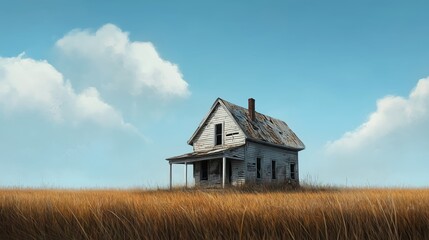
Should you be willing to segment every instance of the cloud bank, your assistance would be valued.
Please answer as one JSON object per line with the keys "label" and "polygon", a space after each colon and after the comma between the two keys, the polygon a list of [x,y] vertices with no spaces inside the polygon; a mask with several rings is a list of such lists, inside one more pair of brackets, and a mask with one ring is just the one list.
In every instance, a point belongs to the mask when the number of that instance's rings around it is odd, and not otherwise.
{"label": "cloud bank", "polygon": [[62,68],[45,60],[36,60],[22,55],[8,58],[0,57],[0,107],[9,114],[29,111],[41,113],[44,117],[57,123],[64,122],[76,125],[85,122],[91,122],[106,127],[117,127],[131,129],[132,125],[126,122],[119,109],[126,113],[130,110],[130,106],[144,105],[144,100],[135,98],[144,95],[146,100],[183,98],[189,96],[188,84],[184,79],[177,65],[161,58],[152,43],[148,42],[130,41],[127,33],[112,24],[106,24],[94,32],[76,29],[71,31],[56,42],[55,47],[61,58],[65,60],[71,75],[67,75]]}
{"label": "cloud bank", "polygon": [[124,91],[129,94],[136,96],[147,94],[160,96],[164,98],[185,97],[189,95],[188,83],[184,79],[177,65],[161,58],[152,43],[148,42],[130,41],[128,34],[113,24],[106,24],[94,32],[87,30],[75,29],[56,42],[56,48],[61,58],[67,62],[67,64],[78,65],[85,69],[84,74],[78,77],[82,78],[96,86],[111,91]]}
{"label": "cloud bank", "polygon": [[[346,179],[350,184],[365,185],[372,185],[374,180],[384,185],[395,186],[404,185],[408,182],[419,182],[423,184],[429,182],[429,176],[426,171],[429,166],[429,162],[426,157],[429,151],[429,78],[419,79],[416,86],[407,97],[395,96],[387,96],[377,101],[376,111],[369,115],[369,119],[354,130],[346,133],[340,138],[327,144],[325,150],[326,155],[325,172],[336,182],[340,181],[344,184]],[[325,179],[330,179],[326,175]]]}
{"label": "cloud bank", "polygon": [[28,111],[41,113],[46,118],[57,123],[64,122],[75,124],[79,124],[83,122],[91,122],[102,126],[109,127],[132,128],[130,124],[126,123],[119,112],[102,100],[96,88],[91,87],[84,89],[81,93],[76,93],[71,84],[63,78],[62,74],[46,61],[42,60],[40,61],[25,57],[21,54],[20,56],[9,58],[0,58],[0,105],[3,110],[8,113],[24,112]]}
{"label": "cloud bank", "polygon": [[[145,126],[153,111],[161,112],[163,106],[176,104],[172,100],[182,99],[190,94],[187,83],[184,79],[177,65],[160,57],[152,43],[144,42],[130,41],[126,32],[111,24],[107,24],[94,32],[87,30],[73,30],[56,42],[54,49],[57,54],[46,60],[39,60],[22,54],[18,56],[0,56],[0,165],[0,183],[5,186],[70,187],[129,187],[131,182],[137,186],[148,181],[146,173],[159,171],[157,164],[147,164],[147,157],[161,151],[149,141],[150,136],[142,135],[136,126]],[[159,181],[164,177],[158,174]]]}

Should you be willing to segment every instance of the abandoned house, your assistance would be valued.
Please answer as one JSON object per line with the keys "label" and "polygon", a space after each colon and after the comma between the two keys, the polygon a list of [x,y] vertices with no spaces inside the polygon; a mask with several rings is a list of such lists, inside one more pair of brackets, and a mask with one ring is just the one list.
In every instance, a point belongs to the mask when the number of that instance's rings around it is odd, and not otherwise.
{"label": "abandoned house", "polygon": [[172,184],[172,164],[183,164],[185,168],[185,183],[187,187],[188,164],[193,164],[193,175],[196,186],[221,187],[228,185],[238,185],[250,182],[255,183],[299,183],[299,171],[298,152],[305,148],[303,143],[285,122],[260,113],[255,111],[255,102],[253,98],[248,99],[248,109],[244,108],[218,98],[187,143],[193,147],[193,152],[165,159],[170,163],[170,188]]}

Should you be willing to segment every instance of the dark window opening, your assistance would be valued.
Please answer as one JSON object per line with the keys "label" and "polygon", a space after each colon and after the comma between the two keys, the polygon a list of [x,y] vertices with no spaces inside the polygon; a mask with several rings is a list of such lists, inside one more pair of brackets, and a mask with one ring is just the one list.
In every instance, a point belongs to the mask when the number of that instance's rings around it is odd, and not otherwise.
{"label": "dark window opening", "polygon": [[272,179],[276,179],[276,161],[272,161]]}
{"label": "dark window opening", "polygon": [[257,178],[261,178],[261,174],[262,176],[261,171],[261,158],[257,158],[256,161],[257,159],[256,163],[257,161],[256,166],[257,164]]}
{"label": "dark window opening", "polygon": [[216,124],[215,127],[215,145],[222,145],[222,124]]}
{"label": "dark window opening", "polygon": [[295,179],[296,178],[295,174],[296,176],[295,171],[295,165],[296,164],[292,163],[290,165],[291,176],[290,174],[291,178],[291,179]]}
{"label": "dark window opening", "polygon": [[208,161],[201,161],[201,173],[200,180],[208,180]]}
{"label": "dark window opening", "polygon": [[237,132],[232,133],[226,134],[226,136],[231,136],[240,134]]}

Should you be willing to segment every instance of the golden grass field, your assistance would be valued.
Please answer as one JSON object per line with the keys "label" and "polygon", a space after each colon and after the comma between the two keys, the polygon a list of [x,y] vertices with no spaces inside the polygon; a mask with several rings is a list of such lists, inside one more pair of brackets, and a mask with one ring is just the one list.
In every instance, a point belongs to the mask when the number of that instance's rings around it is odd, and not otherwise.
{"label": "golden grass field", "polygon": [[132,190],[44,190],[22,189],[0,189],[0,239],[361,239],[429,239],[429,189],[349,189],[337,190],[333,189],[282,191],[265,191],[257,192],[230,190],[225,191],[175,190],[171,191],[161,190],[156,191]]}

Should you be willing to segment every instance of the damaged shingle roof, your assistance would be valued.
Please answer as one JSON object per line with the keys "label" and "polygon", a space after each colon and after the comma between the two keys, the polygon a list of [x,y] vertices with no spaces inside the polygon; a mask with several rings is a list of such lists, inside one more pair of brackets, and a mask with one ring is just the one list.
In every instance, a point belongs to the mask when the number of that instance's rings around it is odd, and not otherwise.
{"label": "damaged shingle roof", "polygon": [[285,122],[260,113],[256,112],[255,117],[255,121],[251,120],[248,113],[248,109],[242,107],[229,102],[219,98],[218,100],[224,104],[224,105],[231,114],[248,139],[282,146],[298,150],[302,150],[306,147],[301,140],[297,136],[288,126]]}
{"label": "damaged shingle roof", "polygon": [[200,131],[210,115],[214,110],[218,104],[223,105],[244,133],[247,139],[253,141],[270,144],[299,151],[304,149],[306,147],[303,143],[297,136],[288,126],[285,122],[260,113],[256,112],[254,121],[251,120],[248,113],[248,109],[239,106],[231,103],[220,98],[218,98],[213,105],[207,116],[201,123],[188,142],[188,144],[192,145],[194,139],[199,131]]}

